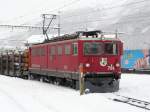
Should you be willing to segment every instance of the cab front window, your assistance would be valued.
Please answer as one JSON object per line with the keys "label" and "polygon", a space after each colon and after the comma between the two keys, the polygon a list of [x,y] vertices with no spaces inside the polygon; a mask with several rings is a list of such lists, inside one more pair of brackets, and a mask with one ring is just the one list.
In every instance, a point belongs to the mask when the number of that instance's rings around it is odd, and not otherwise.
{"label": "cab front window", "polygon": [[104,50],[103,47],[103,43],[95,42],[85,42],[84,45],[84,54],[87,55],[98,55],[103,54]]}
{"label": "cab front window", "polygon": [[118,51],[117,50],[117,44],[115,43],[105,43],[105,48],[104,46],[105,54],[107,54],[116,55]]}
{"label": "cab front window", "polygon": [[115,43],[109,43],[95,42],[85,42],[83,46],[84,55],[100,55],[104,54],[109,55],[116,55],[118,51],[117,50],[117,44]]}

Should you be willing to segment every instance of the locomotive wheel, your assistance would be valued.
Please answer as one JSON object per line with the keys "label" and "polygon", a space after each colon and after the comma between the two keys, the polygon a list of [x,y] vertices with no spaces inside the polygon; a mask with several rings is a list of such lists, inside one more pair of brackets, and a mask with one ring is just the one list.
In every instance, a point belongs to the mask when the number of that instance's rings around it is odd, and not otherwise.
{"label": "locomotive wheel", "polygon": [[74,89],[76,89],[76,80],[72,80],[72,85],[70,86]]}
{"label": "locomotive wheel", "polygon": [[34,78],[32,74],[28,74],[28,80],[33,80]]}
{"label": "locomotive wheel", "polygon": [[44,82],[44,77],[41,76],[39,80],[41,81],[39,82]]}

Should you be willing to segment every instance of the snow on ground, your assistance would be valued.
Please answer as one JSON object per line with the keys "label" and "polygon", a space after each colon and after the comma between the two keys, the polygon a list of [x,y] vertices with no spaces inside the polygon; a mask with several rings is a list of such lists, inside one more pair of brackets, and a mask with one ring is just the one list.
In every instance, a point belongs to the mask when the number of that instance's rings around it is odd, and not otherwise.
{"label": "snow on ground", "polygon": [[117,93],[120,94],[127,96],[133,96],[131,97],[136,98],[146,100],[150,102],[150,75],[146,75],[142,74],[144,75],[140,74],[142,75],[129,74],[128,76],[123,75],[121,82],[121,87],[119,92]]}
{"label": "snow on ground", "polygon": [[79,91],[74,90],[69,88],[58,86],[46,83],[43,83],[36,81],[25,80],[17,78],[9,77],[4,76],[0,75],[0,102],[1,108],[0,110],[3,112],[117,112],[147,112],[146,110],[131,106],[127,104],[116,102],[109,100],[109,97],[113,96],[114,94],[118,94],[136,98],[143,100],[144,99],[148,101],[150,101],[150,75],[143,75],[123,74],[120,82],[121,84],[120,91],[115,93],[92,93],[81,96],[79,95]]}

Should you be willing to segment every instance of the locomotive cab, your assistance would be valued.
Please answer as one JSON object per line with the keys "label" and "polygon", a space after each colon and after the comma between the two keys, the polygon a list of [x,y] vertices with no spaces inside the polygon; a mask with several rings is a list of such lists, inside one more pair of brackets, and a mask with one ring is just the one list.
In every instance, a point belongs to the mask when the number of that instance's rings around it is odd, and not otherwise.
{"label": "locomotive cab", "polygon": [[100,31],[97,31],[93,32],[88,32],[83,34],[80,38],[81,38],[79,42],[79,50],[82,51],[79,55],[79,63],[83,65],[84,72],[84,76],[86,83],[86,87],[91,89],[93,91],[99,91],[103,92],[108,91],[115,91],[119,89],[119,81],[121,74],[121,70],[120,61],[122,53],[122,47],[123,49],[122,43],[120,40],[113,35],[115,37],[113,38],[108,37],[110,36],[105,37],[105,35],[102,35]]}

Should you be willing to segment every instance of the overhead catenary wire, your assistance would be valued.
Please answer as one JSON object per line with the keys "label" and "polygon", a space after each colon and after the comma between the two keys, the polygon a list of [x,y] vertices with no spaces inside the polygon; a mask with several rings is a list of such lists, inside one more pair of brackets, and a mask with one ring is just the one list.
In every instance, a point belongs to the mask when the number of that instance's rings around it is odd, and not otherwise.
{"label": "overhead catenary wire", "polygon": [[[150,2],[150,1],[146,1],[146,0],[138,1],[138,2],[131,2],[131,3],[127,3],[127,4],[121,4],[122,5],[112,6],[112,7],[106,7],[106,8],[103,8],[101,10],[105,11],[104,10],[109,10],[109,9],[118,8],[118,7],[130,6],[130,5],[140,4],[140,3],[144,3],[144,2]],[[85,14],[82,14],[82,15],[72,15],[72,16],[68,16],[68,17],[62,17],[61,20],[63,20],[69,18],[69,17],[75,17],[75,16],[84,16],[84,15],[88,15],[92,13],[100,11],[100,9],[95,11],[87,12]],[[79,22],[77,24],[80,24],[80,23],[90,23],[90,22],[105,21],[106,19],[105,18],[103,20],[99,20],[99,19],[98,20],[89,20],[90,21],[82,22],[83,21]],[[113,19],[113,18],[109,18],[106,20]],[[76,23],[71,24],[72,27],[74,24],[76,24]],[[63,24],[66,24],[70,22],[64,23]],[[107,17],[108,15],[107,16],[103,16],[103,17]],[[127,16],[131,16],[132,14]],[[110,15],[109,15],[110,16]],[[115,17],[114,18],[115,18]],[[101,18],[102,19],[102,18]],[[119,23],[118,24],[119,24]]]}
{"label": "overhead catenary wire", "polygon": [[65,9],[63,8],[69,7],[73,5],[75,4],[73,3],[76,3],[82,0],[74,0],[70,2],[69,2],[58,8],[53,9],[48,12],[52,12],[57,10],[57,11],[60,15],[59,11],[60,13],[60,10]]}
{"label": "overhead catenary wire", "polygon": [[[148,18],[141,18],[135,19],[137,20],[131,19],[126,21],[118,22],[113,23],[113,25],[118,25],[116,26],[123,24],[130,23],[128,22],[132,23],[141,22],[139,23],[143,24],[147,23],[145,24],[150,23],[150,17],[146,17]],[[82,30],[85,29],[85,26],[80,25],[83,24],[85,24],[85,22],[83,22],[79,24],[70,24],[69,27],[64,27],[66,28],[61,30],[65,31],[66,29],[70,29],[70,25],[73,29],[77,29],[77,28]],[[101,24],[105,24],[107,22],[105,22],[98,20]],[[98,22],[96,21],[87,21],[90,22]],[[72,27],[73,26],[75,27]]]}
{"label": "overhead catenary wire", "polygon": [[[132,22],[132,20],[133,19],[137,18],[136,19],[137,22],[137,20],[139,17],[140,16],[136,17],[134,17],[132,18],[132,15],[134,16],[134,14],[130,14],[131,15],[125,16],[123,17],[127,17],[131,18],[127,21],[118,22],[116,22],[115,23],[114,19],[116,19],[116,20],[117,21],[117,19],[120,20],[117,18],[116,17],[116,16],[112,18],[103,18],[105,17],[109,17],[107,16],[102,16],[99,20],[99,18],[95,20],[87,20],[74,23],[72,22],[73,23],[69,22],[64,23],[61,25],[65,25],[63,24],[67,25],[67,24],[72,27],[73,26],[79,26],[79,24],[81,28],[82,25],[80,24],[85,24],[95,22],[99,22],[107,24],[106,23],[105,21],[108,20],[114,20],[112,22],[114,24],[123,24],[127,22]],[[104,8],[102,8],[106,10],[114,8],[127,6],[132,5],[133,5],[146,2],[150,2],[150,1],[142,0],[142,1],[127,3],[129,4],[124,4],[117,6]],[[69,17],[82,16],[87,15],[92,13],[95,12],[100,11],[98,10],[95,11],[87,12],[86,13],[81,15],[82,14],[76,15],[68,16],[69,19]],[[144,17],[148,18],[147,17],[147,13],[148,15],[147,11],[145,14],[144,12],[145,15],[143,15],[143,13],[142,14],[140,10],[139,14],[142,15],[138,21],[143,22],[142,20],[142,16],[144,21],[145,21]],[[68,18],[66,17],[62,18],[64,19]],[[134,19],[133,21],[134,22]]]}
{"label": "overhead catenary wire", "polygon": [[[1,28],[11,28],[13,31],[14,28],[21,29],[30,29],[28,30],[33,29],[38,30],[42,30],[44,28],[42,26],[38,26],[24,25],[12,25],[2,24],[4,25],[0,25]],[[58,29],[58,27],[49,27],[52,29]],[[44,27],[47,28],[47,26]]]}
{"label": "overhead catenary wire", "polygon": [[[133,5],[146,2],[148,2],[150,1],[142,0],[141,1],[128,3],[127,4],[123,4],[110,7],[102,8],[101,10],[107,10],[120,7],[128,6],[129,5]],[[104,21],[114,19],[112,18],[100,18],[102,19],[91,20],[78,22],[76,23],[72,23],[69,25],[74,26],[75,26],[79,24],[89,23],[94,22],[101,22],[102,23]],[[76,0],[74,0],[72,1],[67,4],[66,4],[61,7],[57,8],[58,11],[58,8],[60,10],[67,7],[71,6],[75,1],[76,3]],[[117,22],[119,23],[115,23],[118,24],[123,24],[123,22]],[[99,11],[99,10],[95,10],[97,11],[92,11],[91,13]],[[66,24],[69,23],[68,21]],[[56,9],[54,9],[52,10],[56,10]],[[86,14],[88,13],[89,14],[87,11]],[[63,18],[62,18],[60,19],[65,19]],[[63,22],[62,26],[64,24]],[[81,0],[77,0],[79,1]]]}
{"label": "overhead catenary wire", "polygon": [[[148,2],[150,1],[142,0],[141,1],[133,2],[125,4],[118,5],[110,7],[103,8],[95,11],[87,12],[86,13],[86,14],[79,15],[82,16],[88,14],[89,14],[100,11],[101,10],[105,11],[103,10],[109,10],[115,8],[127,6],[137,4],[144,2]],[[58,8],[52,9],[50,12],[58,10],[58,11],[64,8],[69,7],[72,5],[74,5],[74,3],[76,3],[80,1],[81,0],[74,0],[72,1],[67,3]],[[69,17],[80,16],[78,15],[74,15],[70,16],[62,18],[60,19],[64,19]],[[20,16],[21,18],[27,15],[22,15],[24,16]]]}
{"label": "overhead catenary wire", "polygon": [[150,1],[146,0],[148,1],[144,0],[141,0],[143,1],[134,2],[123,4],[110,7],[103,8],[96,10],[87,12],[81,15],[82,14],[77,14],[69,16],[63,17],[63,19],[65,19],[78,16],[83,16],[88,15],[94,13],[96,13],[100,11],[104,11],[113,9],[121,7],[129,6],[142,3],[146,2],[150,2]]}
{"label": "overhead catenary wire", "polygon": [[[72,26],[75,25],[87,23],[98,22],[103,22],[109,20],[113,20],[117,17],[110,17],[112,18],[108,18],[102,19],[104,18],[99,18],[94,20],[82,21],[74,23],[68,23],[70,22],[66,23],[68,22],[61,24],[64,25],[64,24],[67,25],[68,24]],[[135,21],[139,19],[144,19],[144,20],[150,17],[147,16],[147,12],[146,11],[145,15],[134,17],[132,17],[133,14],[126,16],[124,17],[129,18],[128,21],[134,20]],[[123,21],[121,22],[116,22],[117,24],[126,22],[127,21]]]}
{"label": "overhead catenary wire", "polygon": [[[39,30],[43,27],[35,26],[36,25],[33,26],[25,24],[27,25],[11,25],[3,24],[5,25],[0,25],[0,27],[10,28],[14,29],[12,28],[22,28],[35,29],[39,29]],[[70,2],[69,2],[66,4],[65,4],[62,6],[56,9],[51,10],[51,12],[57,10],[59,11],[60,10],[70,6],[79,1],[81,0],[74,0]],[[58,29],[59,31],[59,28],[52,27],[52,28],[49,29]],[[22,15],[21,18],[23,17]],[[47,30],[48,30],[48,29],[47,28]]]}
{"label": "overhead catenary wire", "polygon": [[[102,21],[100,22],[109,20],[113,20],[117,17],[106,18],[104,18],[108,16],[102,16],[102,17],[95,20],[82,21],[74,23],[67,22],[62,24],[63,26],[64,24],[67,25],[68,24],[72,26],[78,24],[89,23],[93,22],[97,22],[100,21],[98,22]],[[144,17],[143,18],[148,16],[146,15],[150,12],[148,11],[144,13],[140,13],[140,15],[143,15],[141,16],[131,17],[135,15],[133,14],[129,14],[128,16],[124,16],[127,18],[134,19],[136,18],[136,19],[140,18]],[[122,21],[121,23],[123,23]],[[120,22],[119,21],[119,23],[120,23]],[[35,25],[35,27],[36,27],[36,26]]]}
{"label": "overhead catenary wire", "polygon": [[6,39],[0,39],[2,41],[28,41],[26,40],[20,40],[10,39],[12,40]]}
{"label": "overhead catenary wire", "polygon": [[[61,7],[50,10],[49,12],[52,12],[57,10],[60,11],[62,9],[67,7],[70,7],[71,5],[74,5],[74,3],[76,3],[79,2],[80,0],[74,0],[70,2],[63,5]],[[122,4],[122,5],[113,6],[113,7],[106,7],[106,8],[104,8],[102,10],[108,10],[108,9],[117,8],[117,7],[126,6],[127,5],[137,4],[137,3],[146,2],[145,0],[139,1],[138,2],[133,2],[134,3]],[[12,22],[14,20],[16,21],[16,19],[21,18],[28,16],[28,15],[33,15],[34,13],[31,14],[26,14],[12,19]],[[95,11],[92,11],[92,12],[88,12],[88,13],[92,13],[95,12]],[[9,21],[11,21],[11,19]],[[96,11],[97,12],[97,11]],[[71,17],[71,16],[70,16]],[[73,17],[73,16],[72,16]]]}

